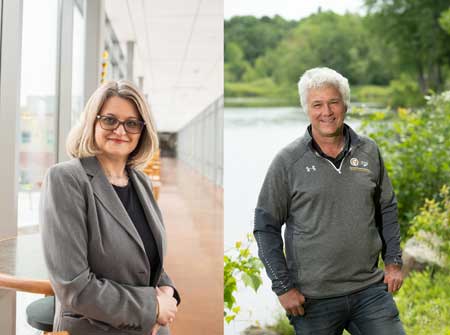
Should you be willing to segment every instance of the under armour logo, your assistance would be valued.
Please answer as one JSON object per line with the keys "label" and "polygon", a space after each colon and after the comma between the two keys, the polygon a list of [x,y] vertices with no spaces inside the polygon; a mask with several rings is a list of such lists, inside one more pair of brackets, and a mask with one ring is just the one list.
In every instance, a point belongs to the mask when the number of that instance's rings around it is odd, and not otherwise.
{"label": "under armour logo", "polygon": [[310,167],[307,166],[306,168],[307,172],[316,171],[316,169],[315,165],[313,165]]}

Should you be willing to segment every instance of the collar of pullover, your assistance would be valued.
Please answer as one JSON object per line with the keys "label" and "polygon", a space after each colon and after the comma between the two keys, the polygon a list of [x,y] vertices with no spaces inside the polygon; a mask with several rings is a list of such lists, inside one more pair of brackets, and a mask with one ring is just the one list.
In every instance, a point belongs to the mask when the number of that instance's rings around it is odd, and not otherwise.
{"label": "collar of pullover", "polygon": [[[346,138],[346,142],[345,149],[350,149],[350,147],[354,147],[358,145],[360,141],[360,137],[359,136],[351,127],[344,123],[344,134],[349,137],[348,138],[348,144]],[[311,135],[311,126],[310,124],[307,128],[303,137],[303,140],[307,147],[314,151],[318,151],[314,147],[313,142],[314,141]]]}

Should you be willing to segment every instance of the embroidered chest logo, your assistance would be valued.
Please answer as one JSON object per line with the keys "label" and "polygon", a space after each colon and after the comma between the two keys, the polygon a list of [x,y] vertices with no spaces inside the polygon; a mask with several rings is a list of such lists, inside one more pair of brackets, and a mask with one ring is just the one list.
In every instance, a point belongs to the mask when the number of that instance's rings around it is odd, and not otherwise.
{"label": "embroidered chest logo", "polygon": [[315,165],[310,166],[312,167],[308,167],[307,165],[306,170],[307,172],[316,171],[316,169]]}
{"label": "embroidered chest logo", "polygon": [[350,159],[350,165],[354,167],[358,167],[358,166],[366,168],[368,167],[368,162],[364,161],[361,161],[357,158],[354,157]]}
{"label": "embroidered chest logo", "polygon": [[352,171],[369,172],[371,171],[368,168],[369,163],[366,161],[361,161],[357,158],[354,157],[350,159],[350,168]]}

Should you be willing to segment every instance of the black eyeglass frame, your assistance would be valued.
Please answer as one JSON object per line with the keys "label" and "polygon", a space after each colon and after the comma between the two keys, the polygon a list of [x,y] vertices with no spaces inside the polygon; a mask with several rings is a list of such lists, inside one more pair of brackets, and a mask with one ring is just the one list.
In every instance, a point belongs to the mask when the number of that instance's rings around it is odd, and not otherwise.
{"label": "black eyeglass frame", "polygon": [[[110,131],[113,131],[117,129],[121,124],[127,133],[136,134],[137,134],[141,133],[144,128],[146,124],[146,123],[140,120],[132,119],[128,119],[124,121],[121,121],[115,117],[110,115],[98,115],[97,114],[96,119],[100,121],[100,125],[102,129]],[[105,128],[101,121],[101,120],[107,118],[115,119],[119,123],[113,128]],[[138,132],[133,132],[128,129],[127,130],[126,122],[127,122],[130,121],[136,122],[142,126]]]}

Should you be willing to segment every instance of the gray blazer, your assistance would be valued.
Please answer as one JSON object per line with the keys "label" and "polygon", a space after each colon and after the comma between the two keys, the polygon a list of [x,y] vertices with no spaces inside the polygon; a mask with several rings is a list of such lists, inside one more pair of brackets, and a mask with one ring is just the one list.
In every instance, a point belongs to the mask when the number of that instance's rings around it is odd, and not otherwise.
{"label": "gray blazer", "polygon": [[[56,296],[54,324],[54,331],[67,330],[72,335],[123,334],[148,335],[156,322],[157,304],[155,286],[174,285],[162,267],[158,269],[151,268],[141,239],[119,198],[103,172],[96,156],[60,163],[50,168],[45,177],[41,196],[40,217],[44,254],[50,280]],[[156,241],[162,265],[166,247],[164,227],[160,211],[153,197],[149,178],[142,172],[130,168],[130,180],[135,188]],[[157,273],[158,282],[149,284],[152,271]],[[158,334],[168,334],[167,328],[163,327]],[[178,293],[175,289],[175,297],[179,301]]]}

